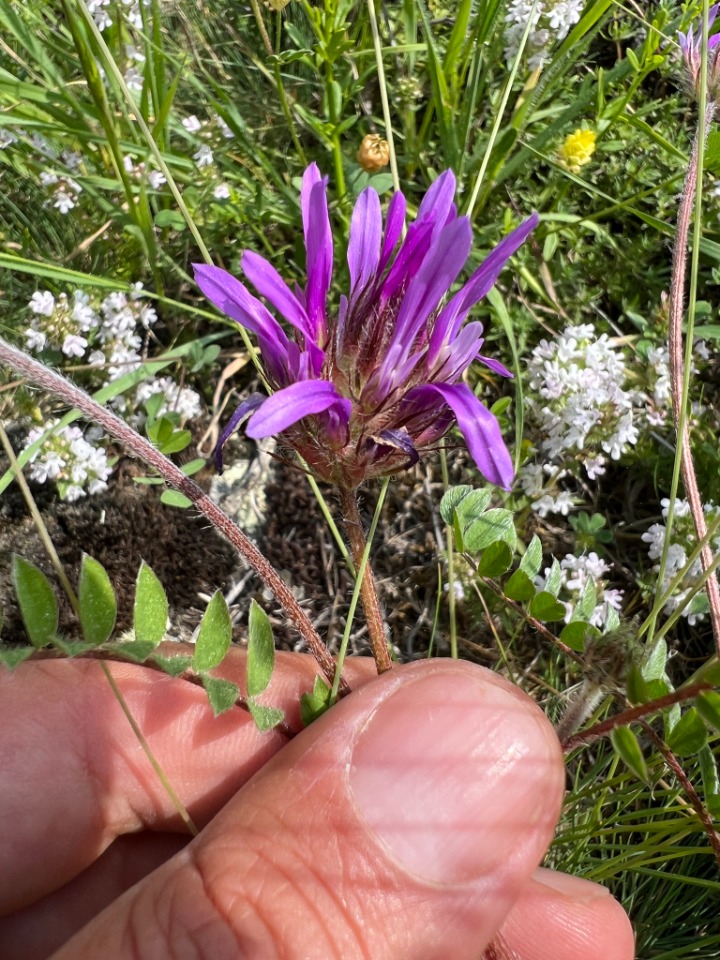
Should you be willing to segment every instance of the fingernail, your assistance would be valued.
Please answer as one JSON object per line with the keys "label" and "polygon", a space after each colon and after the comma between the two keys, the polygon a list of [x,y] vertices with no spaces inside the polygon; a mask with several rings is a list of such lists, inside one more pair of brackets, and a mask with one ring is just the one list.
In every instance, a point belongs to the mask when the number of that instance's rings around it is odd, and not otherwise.
{"label": "fingernail", "polygon": [[584,903],[605,899],[610,895],[608,890],[599,884],[588,880],[545,868],[538,868],[533,876],[536,881],[573,900]]}
{"label": "fingernail", "polygon": [[514,869],[512,862],[523,863],[523,850],[536,865],[550,839],[562,798],[563,772],[560,748],[548,722],[529,698],[489,672],[467,664],[419,670],[415,679],[397,684],[372,713],[354,745],[350,770],[350,786],[358,812],[396,863],[415,876],[434,883],[451,884],[471,881],[497,869]]}

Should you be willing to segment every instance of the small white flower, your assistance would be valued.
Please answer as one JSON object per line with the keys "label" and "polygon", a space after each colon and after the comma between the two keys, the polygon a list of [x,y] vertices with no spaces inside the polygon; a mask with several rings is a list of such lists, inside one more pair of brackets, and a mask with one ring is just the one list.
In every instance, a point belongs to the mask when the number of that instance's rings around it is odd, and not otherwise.
{"label": "small white flower", "polygon": [[63,341],[62,352],[69,357],[82,357],[88,345],[87,339],[76,334],[68,334]]}
{"label": "small white flower", "polygon": [[47,338],[45,332],[30,327],[25,331],[26,343],[26,350],[41,351],[45,348]]}
{"label": "small white flower", "polygon": [[151,170],[148,175],[148,181],[151,188],[156,190],[166,183],[166,177],[159,171]]}
{"label": "small white flower", "polygon": [[142,92],[144,83],[144,77],[135,66],[130,66],[124,75],[124,80],[127,87],[131,92],[139,93]]}
{"label": "small white flower", "polygon": [[62,190],[56,192],[54,205],[53,206],[57,208],[61,214],[66,214],[76,206],[75,199],[70,194],[66,193]]}
{"label": "small white flower", "polygon": [[223,182],[213,189],[213,197],[218,200],[222,199],[226,199],[230,197],[230,189],[228,185]]}
{"label": "small white flower", "polygon": [[204,144],[199,147],[196,153],[193,154],[193,159],[195,159],[199,169],[201,169],[212,165],[214,160],[214,156],[212,151],[208,145]]}
{"label": "small white flower", "polygon": [[55,299],[50,291],[36,291],[33,295],[28,305],[30,310],[34,313],[48,317],[52,315],[55,309]]}
{"label": "small white flower", "polygon": [[200,131],[202,127],[202,124],[195,114],[181,120],[183,128],[190,133],[196,133]]}
{"label": "small white flower", "polygon": [[93,350],[90,354],[87,360],[88,364],[92,367],[104,367],[106,360],[104,353],[100,350]]}

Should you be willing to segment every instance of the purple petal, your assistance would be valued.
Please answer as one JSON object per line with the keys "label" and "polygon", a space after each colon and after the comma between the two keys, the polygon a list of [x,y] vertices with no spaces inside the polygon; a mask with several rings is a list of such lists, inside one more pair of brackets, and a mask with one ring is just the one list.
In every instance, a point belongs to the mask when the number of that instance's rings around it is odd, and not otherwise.
{"label": "purple petal", "polygon": [[413,277],[409,284],[398,313],[393,341],[399,340],[406,342],[409,349],[416,335],[424,326],[428,318],[448,291],[466,262],[472,243],[472,232],[468,219],[463,217],[456,220],[436,235],[420,272]]}
{"label": "purple petal", "polygon": [[406,201],[404,195],[398,190],[392,196],[388,208],[385,227],[385,231],[378,269],[378,273],[382,273],[387,265],[401,235],[405,224]]}
{"label": "purple petal", "polygon": [[368,187],[360,195],[355,204],[352,217],[347,255],[351,282],[351,294],[359,294],[375,276],[378,270],[382,229],[382,217],[379,196],[373,188]]}
{"label": "purple petal", "polygon": [[261,295],[266,298],[287,321],[307,337],[311,337],[311,326],[305,308],[272,265],[264,258],[250,250],[245,250],[242,256],[241,267],[246,277]]}
{"label": "purple petal", "polygon": [[347,423],[352,409],[351,401],[341,397],[330,382],[322,380],[305,380],[293,384],[276,392],[264,402],[261,408],[253,415],[246,428],[246,435],[254,439],[259,439],[280,433],[300,420],[307,416],[320,413],[331,408]]}
{"label": "purple petal", "polygon": [[389,446],[397,449],[406,454],[409,459],[408,467],[412,466],[419,461],[419,455],[411,438],[406,429],[390,429],[382,431],[377,437],[372,438],[376,443]]}
{"label": "purple petal", "polygon": [[411,225],[380,291],[381,300],[387,302],[418,272],[430,247],[434,224],[431,219],[424,223]]}
{"label": "purple petal", "polygon": [[204,264],[193,264],[196,282],[204,295],[224,313],[252,332],[257,336],[265,361],[277,379],[281,379],[283,370],[287,370],[289,342],[281,326],[262,303],[250,293],[243,284],[226,271],[220,268]]}
{"label": "purple petal", "polygon": [[332,236],[327,203],[326,188],[327,178],[321,178],[317,165],[313,163],[305,171],[301,193],[301,203],[307,259],[306,309],[310,322],[312,339],[320,345],[324,346],[326,326],[326,300],[331,281],[333,258]]}
{"label": "purple petal", "polygon": [[422,401],[430,391],[436,392],[451,409],[455,416],[458,427],[465,438],[469,451],[481,473],[491,482],[506,490],[510,488],[514,475],[512,460],[503,439],[497,419],[477,398],[465,383],[455,384],[428,384],[411,391],[406,398],[410,401],[415,400]]}
{"label": "purple petal", "polygon": [[437,318],[431,336],[427,359],[428,366],[432,366],[443,345],[450,344],[456,336],[470,309],[489,292],[508,260],[519,248],[539,222],[538,213],[533,213],[530,217],[504,238],[493,250],[462,288],[450,301]]}
{"label": "purple petal", "polygon": [[426,193],[419,207],[415,223],[418,224],[429,219],[433,220],[437,231],[441,230],[450,220],[454,219],[455,213],[453,201],[456,188],[456,181],[452,169],[447,169],[435,180]]}
{"label": "purple petal", "polygon": [[237,428],[238,424],[250,413],[257,409],[265,400],[266,398],[259,394],[252,394],[237,407],[220,436],[215,449],[215,463],[218,473],[222,475],[223,469],[223,458],[222,454],[224,445]]}

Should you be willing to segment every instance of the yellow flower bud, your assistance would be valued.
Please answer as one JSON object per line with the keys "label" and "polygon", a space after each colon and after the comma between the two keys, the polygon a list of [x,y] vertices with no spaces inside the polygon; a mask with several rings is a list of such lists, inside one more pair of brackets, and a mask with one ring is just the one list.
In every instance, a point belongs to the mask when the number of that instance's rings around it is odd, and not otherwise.
{"label": "yellow flower bud", "polygon": [[374,173],[380,170],[389,163],[390,153],[388,142],[378,134],[369,134],[364,137],[357,154],[357,159],[363,170],[369,173]]}
{"label": "yellow flower bud", "polygon": [[582,166],[589,163],[596,148],[596,134],[593,130],[577,129],[566,138],[559,150],[559,161],[564,168],[573,173],[579,173]]}

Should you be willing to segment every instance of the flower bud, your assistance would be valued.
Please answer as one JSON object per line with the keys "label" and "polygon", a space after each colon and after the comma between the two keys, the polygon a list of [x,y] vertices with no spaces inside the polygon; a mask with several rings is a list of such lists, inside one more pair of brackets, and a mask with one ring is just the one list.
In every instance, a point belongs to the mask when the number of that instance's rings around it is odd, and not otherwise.
{"label": "flower bud", "polygon": [[369,173],[376,173],[388,164],[390,159],[390,151],[388,142],[378,134],[368,134],[363,139],[357,154],[357,159],[363,170]]}

